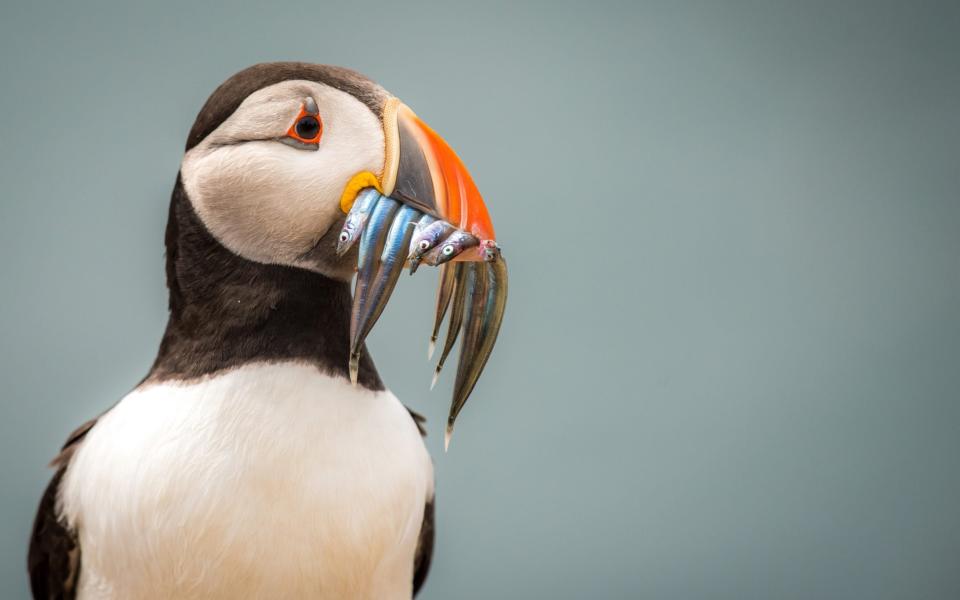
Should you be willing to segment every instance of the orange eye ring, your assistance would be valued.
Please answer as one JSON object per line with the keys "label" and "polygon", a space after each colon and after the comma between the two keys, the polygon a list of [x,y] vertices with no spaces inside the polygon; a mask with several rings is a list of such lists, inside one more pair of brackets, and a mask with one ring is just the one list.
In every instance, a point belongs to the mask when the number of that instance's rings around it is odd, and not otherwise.
{"label": "orange eye ring", "polygon": [[311,112],[307,109],[307,105],[305,102],[301,107],[299,113],[287,132],[287,136],[304,144],[318,144],[322,135],[323,125],[318,112]]}

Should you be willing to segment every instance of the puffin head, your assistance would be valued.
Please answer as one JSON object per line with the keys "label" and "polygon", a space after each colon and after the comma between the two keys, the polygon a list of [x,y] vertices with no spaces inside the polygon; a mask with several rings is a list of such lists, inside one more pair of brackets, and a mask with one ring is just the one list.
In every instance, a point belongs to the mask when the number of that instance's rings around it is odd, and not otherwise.
{"label": "puffin head", "polygon": [[231,251],[254,262],[306,268],[338,279],[350,279],[356,267],[356,255],[335,252],[340,228],[360,192],[370,188],[435,218],[444,220],[486,242],[495,236],[484,202],[465,167],[449,146],[408,108],[376,83],[351,70],[334,66],[297,63],[266,63],[247,68],[224,82],[208,99],[190,133],[181,168],[182,181],[195,212],[216,239]]}
{"label": "puffin head", "polygon": [[[269,277],[301,280],[303,271],[332,281],[347,282],[357,273],[349,320],[348,375],[356,384],[365,338],[380,315],[405,263],[414,271],[421,262],[441,267],[431,352],[449,305],[450,326],[437,374],[461,331],[463,336],[447,435],[483,368],[496,338],[506,301],[506,270],[486,207],[468,171],[449,145],[397,98],[363,75],[341,67],[288,62],[258,64],[239,72],[220,85],[203,106],[189,134],[175,197],[180,192],[191,212],[220,247],[246,263],[276,267]],[[205,250],[193,253],[195,262],[213,254]],[[174,286],[184,287],[179,281],[171,284],[171,308],[174,312]],[[246,277],[249,282],[263,281],[264,275]],[[172,251],[168,228],[168,255]],[[200,289],[206,284],[187,284]]]}

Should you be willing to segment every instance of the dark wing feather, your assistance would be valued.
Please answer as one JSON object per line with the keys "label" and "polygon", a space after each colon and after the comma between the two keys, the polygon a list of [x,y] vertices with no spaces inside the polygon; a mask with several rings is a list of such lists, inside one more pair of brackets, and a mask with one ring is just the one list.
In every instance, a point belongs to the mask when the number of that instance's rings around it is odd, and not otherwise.
{"label": "dark wing feather", "polygon": [[[435,497],[430,497],[425,506],[423,520],[414,559],[413,593],[414,597],[423,585],[428,574],[433,552],[434,540],[434,505]],[[426,437],[426,418],[411,409],[406,407],[419,431],[422,437]]]}
{"label": "dark wing feather", "polygon": [[51,463],[57,470],[42,496],[35,519],[28,554],[27,564],[33,598],[37,600],[73,600],[76,596],[76,586],[80,570],[80,546],[75,532],[68,529],[57,513],[57,500],[60,484],[67,469],[70,458],[80,442],[97,421],[94,419],[83,424],[69,436],[59,455]]}
{"label": "dark wing feather", "polygon": [[431,497],[426,504],[424,511],[424,516],[414,561],[413,592],[414,596],[419,592],[425,581],[428,574],[431,562],[433,550],[435,533],[434,532],[434,498]]}
{"label": "dark wing feather", "polygon": [[426,418],[408,407],[405,407],[411,416],[419,432],[422,437],[426,437],[427,433],[425,427],[426,422]]}

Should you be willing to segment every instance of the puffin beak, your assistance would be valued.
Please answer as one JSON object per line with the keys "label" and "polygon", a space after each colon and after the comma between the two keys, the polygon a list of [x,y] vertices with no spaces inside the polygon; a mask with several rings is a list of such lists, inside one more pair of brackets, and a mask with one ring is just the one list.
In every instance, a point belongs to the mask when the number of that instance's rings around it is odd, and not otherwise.
{"label": "puffin beak", "polygon": [[342,255],[358,241],[359,245],[357,275],[351,323],[350,379],[356,382],[363,343],[383,310],[405,264],[409,264],[411,275],[421,263],[441,267],[435,319],[429,351],[431,357],[441,326],[451,304],[449,327],[441,358],[435,370],[434,384],[462,329],[463,334],[452,402],[446,430],[445,448],[449,443],[455,420],[472,391],[492,351],[504,313],[507,290],[507,272],[486,206],[465,166],[448,144],[406,106],[393,97],[386,104],[383,115],[385,158],[383,174],[377,179],[370,173],[358,174],[347,186],[340,206],[348,214],[336,248]]}
{"label": "puffin beak", "polygon": [[[481,243],[495,240],[493,227],[485,204],[471,176],[457,155],[440,136],[405,105],[397,101],[388,104],[384,116],[385,139],[387,156],[383,178],[383,193],[412,206],[425,213],[446,221],[477,238]],[[460,260],[484,260],[478,251]]]}

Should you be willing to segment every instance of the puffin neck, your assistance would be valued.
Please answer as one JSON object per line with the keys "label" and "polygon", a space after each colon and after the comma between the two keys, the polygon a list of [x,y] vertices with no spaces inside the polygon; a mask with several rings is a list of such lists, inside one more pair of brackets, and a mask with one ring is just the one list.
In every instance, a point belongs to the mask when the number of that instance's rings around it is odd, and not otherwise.
{"label": "puffin neck", "polygon": [[[171,200],[166,235],[166,266],[170,316],[155,362],[146,381],[191,380],[253,362],[299,361],[313,364],[330,375],[348,378],[351,296],[349,284],[307,270],[284,266],[256,263],[238,256],[216,241],[197,216],[178,176]],[[358,383],[369,390],[385,389],[368,354],[364,349]]]}

